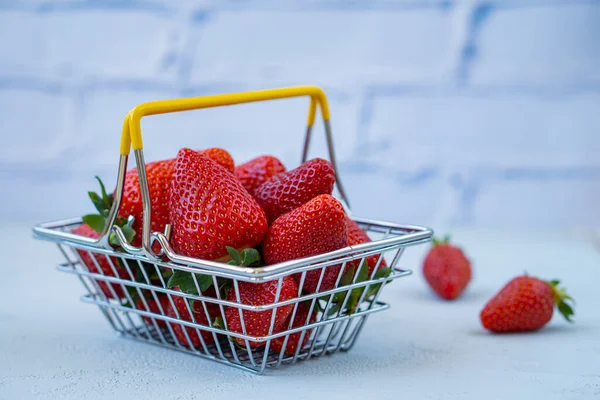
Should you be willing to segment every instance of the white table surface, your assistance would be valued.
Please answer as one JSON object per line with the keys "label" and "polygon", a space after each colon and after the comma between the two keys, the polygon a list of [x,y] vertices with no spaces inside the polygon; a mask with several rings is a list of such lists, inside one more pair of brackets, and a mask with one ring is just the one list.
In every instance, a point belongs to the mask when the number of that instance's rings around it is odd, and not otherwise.
{"label": "white table surface", "polygon": [[[454,231],[454,239],[463,245],[474,264],[474,279],[464,297],[453,303],[442,302],[430,294],[421,277],[419,268],[426,246],[408,249],[400,265],[416,270],[412,276],[398,280],[386,288],[381,299],[392,304],[392,309],[371,316],[352,351],[267,372],[266,376],[258,376],[189,355],[119,338],[111,330],[104,318],[95,307],[78,301],[84,290],[74,276],[57,272],[54,267],[62,258],[55,245],[31,239],[30,225],[4,225],[0,230],[0,240],[3,256],[0,285],[0,399],[42,398],[47,399],[178,399],[313,398],[368,399],[372,398],[409,399],[589,399],[600,395],[600,253],[590,239],[581,234],[530,232]],[[486,333],[480,325],[478,315],[482,306],[508,279],[524,270],[548,278],[560,277],[576,300],[576,324],[568,324],[557,314],[548,326],[538,333],[499,336]]]}

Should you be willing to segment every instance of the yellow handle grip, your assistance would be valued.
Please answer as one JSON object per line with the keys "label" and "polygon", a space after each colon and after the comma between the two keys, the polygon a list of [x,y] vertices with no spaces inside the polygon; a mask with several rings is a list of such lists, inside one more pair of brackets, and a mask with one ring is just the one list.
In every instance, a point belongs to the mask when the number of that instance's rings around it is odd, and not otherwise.
{"label": "yellow handle grip", "polygon": [[125,118],[123,126],[120,147],[120,154],[129,155],[131,145],[134,150],[141,150],[143,146],[141,131],[141,118],[145,116],[204,108],[286,98],[305,96],[311,96],[307,125],[312,126],[315,120],[317,102],[320,107],[323,120],[327,121],[330,117],[328,102],[323,90],[315,86],[299,86],[285,88],[271,89],[256,91],[214,95],[189,98],[183,98],[168,100],[161,100],[142,103],[131,110]]}

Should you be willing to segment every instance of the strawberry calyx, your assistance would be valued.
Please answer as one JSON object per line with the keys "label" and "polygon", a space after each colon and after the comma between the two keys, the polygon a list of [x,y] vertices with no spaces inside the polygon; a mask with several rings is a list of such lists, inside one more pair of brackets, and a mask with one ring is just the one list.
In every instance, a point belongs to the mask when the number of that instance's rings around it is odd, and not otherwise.
{"label": "strawberry calyx", "polygon": [[226,245],[226,249],[231,259],[226,263],[230,265],[245,266],[255,266],[259,265],[260,261],[260,253],[254,248],[244,248],[241,252],[234,248]]}
{"label": "strawberry calyx", "polygon": [[[332,305],[327,313],[330,316],[338,312],[345,303],[344,310],[349,315],[355,313],[359,305],[359,300],[363,297],[363,301],[369,299],[379,291],[381,287],[382,283],[378,283],[356,288],[349,291],[342,291],[334,294],[332,301]],[[345,271],[340,279],[338,287],[342,287],[356,283],[361,283],[370,279],[368,272],[368,262],[364,260],[357,273],[354,265]],[[379,268],[373,277],[373,281],[389,277],[392,272],[391,268],[386,267]],[[327,303],[329,296],[324,296],[318,299],[322,302]],[[320,310],[324,311],[322,305],[318,303]],[[366,287],[368,292],[363,296]],[[355,274],[358,274],[355,281],[354,280]]]}
{"label": "strawberry calyx", "polygon": [[559,311],[568,322],[573,322],[572,318],[574,314],[574,311],[572,307],[568,302],[573,302],[574,304],[574,299],[569,295],[567,293],[565,289],[559,287],[560,281],[558,280],[545,281],[549,285],[553,292],[554,301]]}
{"label": "strawberry calyx", "polygon": [[[114,198],[113,193],[108,194],[102,181],[98,176],[95,176],[101,188],[101,194],[91,191],[87,193],[94,206],[98,212],[97,214],[87,214],[82,217],[83,222],[90,226],[95,231],[99,233],[103,232],[107,222],[107,218],[112,207]],[[122,217],[117,217],[115,224],[121,228],[125,237],[130,244],[133,240],[136,233],[132,226],[133,222]],[[109,239],[110,243],[118,246],[119,242],[115,234],[111,232]]]}
{"label": "strawberry calyx", "polygon": [[450,238],[452,237],[448,234],[441,238],[437,237],[433,237],[432,240],[432,242],[434,246],[441,245],[446,245],[450,243]]}
{"label": "strawberry calyx", "polygon": [[[193,274],[190,272],[179,270],[175,270],[169,278],[167,285],[170,288],[178,287],[180,291],[189,294],[199,295],[198,288],[202,293],[215,284],[211,275],[197,274]],[[241,251],[229,246],[225,246],[229,256],[230,260],[226,263],[230,265],[249,266],[255,266],[260,264],[260,253],[254,248],[245,248]],[[217,278],[217,283],[221,292],[226,293],[230,285],[230,280],[222,278]]]}

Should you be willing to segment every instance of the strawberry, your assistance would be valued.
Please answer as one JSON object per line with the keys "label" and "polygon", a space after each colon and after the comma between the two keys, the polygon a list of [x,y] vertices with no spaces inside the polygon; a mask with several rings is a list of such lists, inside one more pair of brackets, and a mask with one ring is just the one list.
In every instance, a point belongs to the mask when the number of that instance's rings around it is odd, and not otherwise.
{"label": "strawberry", "polygon": [[179,254],[202,259],[213,260],[228,256],[226,245],[238,249],[253,247],[260,243],[268,228],[265,213],[235,177],[224,168],[209,158],[185,147],[179,151],[176,160],[169,195],[170,222],[172,229],[170,242],[174,250]]}
{"label": "strawberry", "polygon": [[[353,220],[349,217],[346,217],[346,221],[348,240],[348,245],[350,246],[359,244],[364,243],[371,242],[371,239],[365,231]],[[366,261],[368,265],[368,276],[370,277],[378,261],[379,257],[377,254],[372,256],[368,257],[367,256]],[[385,268],[388,266],[383,258],[379,265],[378,269]],[[359,265],[360,259],[355,261],[348,264],[356,267]]]}
{"label": "strawberry", "polygon": [[233,159],[229,152],[221,148],[209,148],[204,150],[198,150],[199,153],[210,158],[222,166],[227,170],[233,174],[235,168],[235,164]]}
{"label": "strawberry", "polygon": [[[265,262],[269,265],[324,253],[342,248],[348,245],[348,240],[345,214],[341,203],[332,196],[327,194],[317,196],[305,204],[288,213],[281,216],[271,225],[263,243],[263,254]],[[333,265],[326,268],[320,288],[321,291],[328,290],[334,286],[342,265]],[[302,288],[309,292],[316,292],[322,269],[308,271]],[[293,276],[299,284],[302,273],[298,273]]]}
{"label": "strawberry", "polygon": [[[235,286],[232,286],[227,293],[227,300],[236,303],[257,306],[266,306],[275,302],[279,279],[262,283],[255,283],[240,281],[238,283],[240,301],[238,302],[235,291]],[[242,310],[242,312],[247,335],[256,337],[260,337],[268,335],[273,313],[273,309],[261,311]],[[290,277],[286,275],[283,279],[280,291],[279,302],[297,297],[298,289],[294,280]],[[228,329],[234,332],[243,333],[239,310],[234,307],[227,307],[225,314]],[[276,311],[273,333],[281,330],[285,323],[293,308],[293,304],[278,307],[274,310]],[[249,345],[254,348],[266,344],[263,342],[249,341]],[[245,346],[245,340],[236,337],[236,341],[240,346]]]}
{"label": "strawberry", "polygon": [[295,169],[290,171],[281,173],[266,181],[256,188],[253,194],[256,199],[265,212],[269,223],[271,223],[280,216],[293,210],[319,195],[332,193],[335,180],[335,176],[333,166],[328,161],[319,158],[315,158],[304,163]]}
{"label": "strawberry", "polygon": [[255,158],[240,165],[235,168],[234,175],[242,184],[250,194],[253,194],[256,188],[269,179],[278,174],[286,171],[285,167],[280,160],[273,156],[268,155],[264,155]]}
{"label": "strawberry", "polygon": [[[106,255],[100,254],[96,254],[83,250],[78,249],[76,250],[90,273],[101,274],[112,277],[116,276]],[[115,297],[122,298],[124,293],[121,285],[114,283],[109,284],[107,281],[97,280],[96,282],[106,297],[110,299]],[[99,238],[102,235],[86,224],[81,224],[72,231],[73,234],[95,239]],[[127,271],[119,262],[116,257],[111,257],[110,259],[119,277],[125,279],[129,279],[130,277]],[[100,268],[95,265],[94,259]],[[110,290],[112,286],[114,293]]]}
{"label": "strawberry", "polygon": [[570,322],[574,312],[567,301],[572,299],[564,290],[559,288],[559,281],[544,281],[538,278],[525,275],[513,278],[486,304],[480,313],[480,319],[483,326],[490,331],[499,333],[506,332],[519,332],[539,330],[551,320],[555,303],[563,316]]}
{"label": "strawberry", "polygon": [[[168,189],[173,173],[174,159],[157,161],[146,164],[146,173],[152,208],[151,209],[151,232],[164,232],[166,224],[169,222],[168,203]],[[142,242],[143,211],[142,200],[137,169],[133,168],[126,173],[122,200],[119,212],[119,216],[125,218],[132,216],[135,218],[133,227],[136,232],[135,236],[132,242],[133,246],[141,246]],[[160,245],[156,242],[152,249],[156,252],[160,249]]]}
{"label": "strawberry", "polygon": [[[298,347],[302,348],[305,346],[311,334],[312,330],[308,330],[304,332],[302,342],[299,346],[300,338],[302,335],[302,331],[274,339],[271,342],[271,349],[276,352],[280,353],[284,345],[285,338],[288,338],[285,347],[284,354],[289,355],[294,355]],[[310,301],[299,303],[293,321],[292,328],[297,328],[316,322],[317,312],[312,312],[309,319],[310,305]],[[288,328],[291,315],[290,316],[283,326],[282,330]]]}
{"label": "strawberry", "polygon": [[[147,309],[142,299],[139,299],[136,303],[135,308],[143,311],[147,311],[156,314],[163,315],[163,312],[166,313],[170,306],[170,304],[168,296],[160,293],[157,297],[160,303],[160,308],[154,297],[149,294],[146,299]],[[142,316],[142,320],[148,325],[153,326],[152,318],[146,316]],[[156,323],[158,327],[162,327],[166,326],[166,322],[161,319],[155,319]]]}
{"label": "strawberry", "polygon": [[424,259],[422,271],[427,282],[433,290],[436,293],[442,298],[448,300],[453,300],[459,297],[463,292],[470,281],[472,273],[470,262],[461,249],[451,244],[450,244],[448,236],[441,241],[434,239],[432,247]]}
{"label": "strawberry", "polygon": [[[199,331],[206,345],[211,344],[215,341],[212,332],[194,328],[189,326],[169,322],[172,328],[178,342],[184,346],[190,346],[184,331],[187,331],[192,347],[197,348],[201,347],[201,341],[197,331]],[[189,304],[187,299],[181,296],[172,296],[172,299],[175,304],[176,312],[170,302],[169,303],[165,314],[170,317],[189,322],[193,322],[190,312]],[[213,303],[205,302],[209,315],[208,317],[200,301],[192,301],[192,310],[195,323],[199,325],[209,326],[208,318],[214,318],[219,315],[219,307]]]}

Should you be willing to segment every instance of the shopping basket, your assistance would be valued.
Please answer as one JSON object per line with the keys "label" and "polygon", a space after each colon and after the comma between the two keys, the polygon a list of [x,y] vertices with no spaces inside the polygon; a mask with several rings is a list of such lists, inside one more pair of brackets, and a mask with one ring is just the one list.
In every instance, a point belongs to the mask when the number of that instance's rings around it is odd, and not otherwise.
{"label": "shopping basket", "polygon": [[[372,241],[309,257],[261,267],[246,267],[187,257],[175,253],[169,243],[169,226],[162,232],[151,232],[151,207],[147,181],[140,124],[143,116],[220,106],[304,96],[310,99],[308,118],[302,161],[306,161],[318,106],[324,123],[328,154],[336,175],[336,195],[345,205],[349,214],[349,203],[341,182],[335,158],[328,103],[324,92],[314,85],[148,102],[137,106],[128,113],[123,124],[116,186],[113,195],[114,200],[102,235],[97,240],[72,233],[83,221],[78,218],[40,224],[33,228],[35,238],[55,242],[66,260],[57,269],[76,275],[88,293],[81,300],[96,305],[112,327],[120,336],[189,353],[261,375],[265,370],[351,349],[358,337],[370,314],[388,309],[389,305],[378,299],[389,282],[411,273],[397,266],[404,249],[431,240],[433,231],[427,227],[403,225],[354,217],[354,221],[370,235]],[[116,222],[121,202],[129,153],[133,146],[144,210],[141,247],[132,246]],[[240,300],[239,285],[277,283],[275,301],[270,304],[249,305]],[[208,315],[208,307],[223,316],[227,310],[238,310],[242,328],[241,332],[228,329],[226,317],[199,321],[194,312],[179,313],[173,302],[183,300],[194,309],[201,308]],[[253,313],[269,313],[271,323],[266,336],[247,335],[244,319],[252,318]],[[197,290],[186,293],[169,286],[166,277],[177,271],[191,273]],[[198,283],[200,277],[209,277],[215,288],[225,280],[236,293],[233,301],[216,290],[209,294]],[[284,277],[293,275],[300,277],[297,297],[280,301],[280,291]],[[340,270],[334,288],[319,290],[325,271],[337,266]],[[317,270],[320,277],[316,292],[308,293],[302,288],[306,273]],[[292,311],[283,329],[274,330],[275,315],[284,307]],[[299,321],[295,317],[300,305],[310,308],[305,321]],[[377,259],[377,267],[368,275],[364,266],[365,260]],[[111,266],[112,274],[99,267],[100,262]],[[94,262],[96,268],[89,268],[83,257]],[[286,348],[287,341],[299,343],[291,349]],[[124,267],[126,274],[116,273],[117,267]],[[387,274],[378,274],[385,269]]]}

